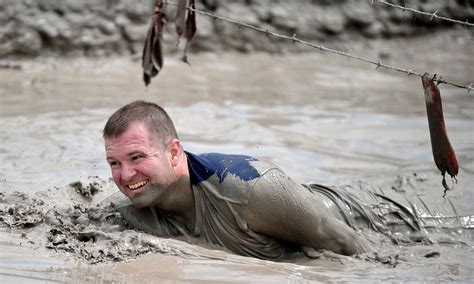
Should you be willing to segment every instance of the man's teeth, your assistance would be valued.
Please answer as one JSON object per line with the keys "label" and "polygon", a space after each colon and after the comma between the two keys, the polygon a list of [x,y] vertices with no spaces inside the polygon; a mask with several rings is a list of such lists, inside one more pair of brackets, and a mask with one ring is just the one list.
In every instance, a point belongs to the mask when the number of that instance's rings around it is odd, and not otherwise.
{"label": "man's teeth", "polygon": [[147,185],[147,181],[142,181],[140,182],[139,182],[135,184],[128,185],[129,188],[133,190],[141,187],[145,185],[146,183]]}

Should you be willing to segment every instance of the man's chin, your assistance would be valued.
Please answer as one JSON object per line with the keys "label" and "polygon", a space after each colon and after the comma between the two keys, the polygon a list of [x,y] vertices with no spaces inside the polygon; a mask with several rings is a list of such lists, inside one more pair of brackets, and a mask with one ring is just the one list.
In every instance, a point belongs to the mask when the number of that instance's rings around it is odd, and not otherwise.
{"label": "man's chin", "polygon": [[153,206],[157,197],[157,191],[152,188],[146,188],[148,189],[142,191],[135,194],[131,197],[130,198],[134,206],[138,208],[141,208]]}
{"label": "man's chin", "polygon": [[148,207],[152,206],[152,199],[146,198],[146,197],[142,195],[137,195],[139,196],[135,196],[132,198],[131,199],[132,202],[134,207],[141,208]]}

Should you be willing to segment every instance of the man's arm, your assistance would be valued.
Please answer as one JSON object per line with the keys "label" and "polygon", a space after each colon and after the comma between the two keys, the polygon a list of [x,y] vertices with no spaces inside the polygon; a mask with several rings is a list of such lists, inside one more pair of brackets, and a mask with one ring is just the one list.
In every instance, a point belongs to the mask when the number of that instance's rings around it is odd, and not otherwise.
{"label": "man's arm", "polygon": [[296,183],[278,169],[273,169],[258,180],[250,195],[247,214],[248,227],[254,232],[316,249],[327,249],[340,254],[349,255],[367,252],[372,250],[366,239],[358,235],[355,231],[342,221],[333,216],[318,196]]}

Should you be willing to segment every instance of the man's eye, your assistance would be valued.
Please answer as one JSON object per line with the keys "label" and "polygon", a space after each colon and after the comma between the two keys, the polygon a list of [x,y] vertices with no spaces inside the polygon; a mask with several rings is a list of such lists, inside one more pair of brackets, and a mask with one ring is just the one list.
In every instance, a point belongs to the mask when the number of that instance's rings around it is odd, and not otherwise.
{"label": "man's eye", "polygon": [[119,162],[117,161],[110,161],[109,164],[111,167],[114,167],[119,165]]}
{"label": "man's eye", "polygon": [[133,155],[131,159],[134,161],[140,160],[140,159],[144,158],[144,156],[140,154],[136,154],[138,155]]}

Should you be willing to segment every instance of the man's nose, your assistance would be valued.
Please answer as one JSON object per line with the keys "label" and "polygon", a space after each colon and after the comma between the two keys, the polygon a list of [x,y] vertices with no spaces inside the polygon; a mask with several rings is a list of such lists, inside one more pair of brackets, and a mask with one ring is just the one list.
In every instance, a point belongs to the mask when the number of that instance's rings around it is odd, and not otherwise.
{"label": "man's nose", "polygon": [[125,181],[129,181],[133,178],[136,173],[136,171],[132,165],[124,164],[122,164],[121,177],[121,179]]}

